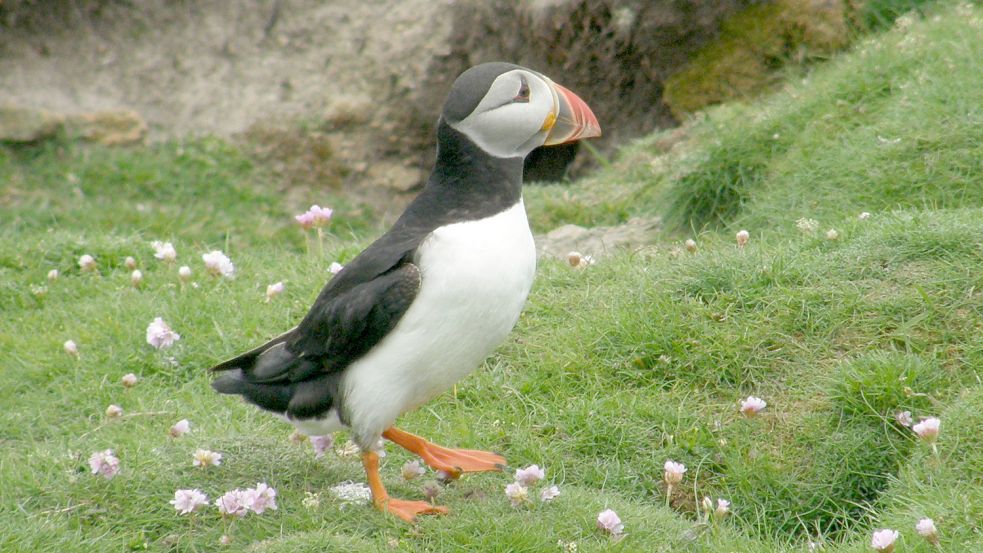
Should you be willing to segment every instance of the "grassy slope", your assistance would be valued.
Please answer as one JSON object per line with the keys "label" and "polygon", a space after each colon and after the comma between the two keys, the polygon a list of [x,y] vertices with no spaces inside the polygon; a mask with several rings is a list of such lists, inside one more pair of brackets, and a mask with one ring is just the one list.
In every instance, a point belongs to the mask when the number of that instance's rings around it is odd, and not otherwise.
{"label": "grassy slope", "polygon": [[[978,430],[983,424],[983,241],[978,140],[964,127],[982,116],[964,71],[937,71],[940,59],[964,69],[980,66],[968,37],[980,23],[979,7],[971,18],[945,10],[940,21],[915,24],[913,50],[899,52],[896,33],[810,77],[812,85],[757,106],[716,110],[668,157],[651,157],[652,140],[637,145],[611,170],[563,195],[535,189],[528,200],[538,226],[565,215],[603,222],[640,210],[660,210],[663,198],[709,197],[700,180],[728,183],[743,150],[760,162],[732,211],[711,211],[728,225],[749,225],[754,238],[743,252],[732,245],[729,233],[705,232],[697,255],[667,256],[664,248],[609,258],[583,272],[547,260],[518,330],[482,372],[401,422],[403,426],[450,444],[503,451],[516,466],[539,462],[564,491],[554,503],[513,510],[502,494],[508,475],[470,475],[441,494],[453,515],[422,521],[415,530],[360,507],[338,508],[323,490],[339,481],[363,479],[358,461],[331,456],[315,461],[308,447],[287,442],[288,427],[236,401],[210,393],[202,367],[294,323],[325,279],[326,262],[351,257],[375,230],[341,210],[324,258],[293,227],[282,197],[262,187],[263,178],[233,150],[211,141],[133,151],[80,150],[68,145],[0,152],[0,306],[0,405],[0,551],[16,551],[215,550],[224,531],[256,551],[396,550],[558,551],[557,540],[577,542],[581,551],[803,551],[807,540],[825,541],[829,552],[866,552],[871,527],[901,529],[904,551],[930,551],[912,529],[917,517],[935,517],[947,552],[980,550],[983,540],[974,529],[983,513],[983,445]],[[265,480],[278,489],[281,509],[225,527],[213,510],[190,521],[167,505],[177,487],[200,487],[210,496]],[[905,83],[903,75],[933,74],[910,113],[885,108],[902,100],[887,92],[876,102],[823,119],[848,83],[876,81],[872,72]],[[901,409],[944,419],[939,459],[892,420]],[[153,260],[149,241],[173,239],[181,263],[193,266],[199,287],[179,286],[174,268]],[[217,281],[201,276],[200,252],[225,248],[239,269],[236,281]],[[711,528],[700,523],[695,501],[705,494],[732,499],[735,516]],[[157,353],[143,342],[146,324],[161,315],[183,336],[174,348]],[[112,447],[123,461],[122,474],[109,482],[86,473],[89,453]],[[593,529],[593,518],[608,505],[622,516],[629,536],[615,545]],[[399,482],[398,469],[407,456],[390,448],[383,471],[394,494],[419,498],[420,484]],[[841,231],[836,242],[788,231],[798,216],[816,217]],[[688,465],[686,484],[666,502],[660,468],[667,457]],[[738,417],[735,402],[750,393],[768,399],[769,409],[755,420]],[[223,466],[204,472],[190,467],[196,446],[224,452]],[[131,289],[121,259],[136,256],[146,277],[142,289]],[[82,252],[97,256],[100,274],[81,274],[73,263]],[[789,142],[776,149],[754,140],[780,125]],[[195,431],[175,441],[165,436],[168,426],[189,417]],[[287,292],[269,304],[262,301],[266,283],[287,281]],[[929,147],[921,142],[942,112],[951,114]],[[861,71],[861,57],[875,55],[891,71]],[[107,422],[102,413],[110,402],[121,404],[129,416]],[[142,376],[138,387],[125,391],[118,378],[129,371]],[[80,343],[79,361],[61,352],[66,338]],[[323,494],[318,508],[301,504],[307,491]],[[605,203],[584,206],[603,181]],[[54,284],[44,280],[51,267],[64,273]],[[49,286],[45,297],[34,297],[31,284]],[[875,213],[867,222],[854,219],[862,208]],[[896,194],[906,182],[916,199]],[[927,186],[939,174],[949,186]],[[818,127],[823,120],[852,131]],[[880,143],[888,131],[898,144]]]}

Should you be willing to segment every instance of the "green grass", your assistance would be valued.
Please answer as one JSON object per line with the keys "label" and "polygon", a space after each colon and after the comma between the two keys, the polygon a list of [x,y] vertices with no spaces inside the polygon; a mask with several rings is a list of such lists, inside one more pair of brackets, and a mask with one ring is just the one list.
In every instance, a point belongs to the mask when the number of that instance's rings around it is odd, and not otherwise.
{"label": "green grass", "polygon": [[[234,399],[212,393],[203,368],[295,324],[326,279],[328,262],[348,260],[380,231],[358,208],[321,195],[295,199],[266,185],[268,174],[221,140],[201,140],[128,150],[83,148],[67,143],[0,151],[0,406],[0,551],[561,551],[560,543],[576,542],[579,551],[687,551],[802,552],[811,540],[836,553],[868,552],[871,530],[888,526],[902,532],[899,552],[934,551],[913,529],[919,517],[935,518],[945,551],[983,551],[983,436],[983,214],[978,146],[964,126],[980,120],[964,73],[942,72],[918,91],[919,118],[885,108],[901,98],[881,97],[876,119],[846,117],[843,128],[808,129],[836,106],[834,77],[853,71],[855,84],[936,71],[935,62],[948,57],[965,69],[966,34],[983,15],[959,16],[951,7],[908,31],[922,39],[914,51],[898,50],[896,30],[810,76],[815,88],[750,106],[715,109],[667,156],[654,155],[659,136],[630,147],[608,170],[561,193],[559,187],[531,188],[526,202],[539,229],[563,220],[605,224],[641,212],[672,215],[670,198],[704,194],[686,175],[700,174],[740,193],[733,210],[712,211],[724,229],[699,233],[697,254],[677,253],[673,234],[651,249],[614,254],[583,271],[545,259],[519,327],[479,373],[399,422],[402,427],[449,445],[501,451],[515,467],[539,463],[563,492],[553,503],[512,508],[503,493],[509,474],[473,474],[442,490],[438,500],[453,512],[410,527],[362,506],[341,507],[326,490],[345,480],[365,481],[358,459],[331,454],[315,460],[309,445],[289,442],[290,427]],[[211,497],[263,481],[278,489],[279,511],[227,523],[213,510],[182,518],[168,503],[177,488],[199,487]],[[318,243],[294,226],[291,215],[312,202],[338,207],[322,256]],[[943,419],[937,456],[893,418],[902,410]],[[420,498],[423,482],[402,482],[398,469],[410,456],[389,446],[382,473],[394,496]],[[238,268],[235,281],[205,277],[200,255],[214,248],[226,250]],[[151,240],[173,240],[179,263],[193,267],[196,285],[180,285],[175,267],[153,259]],[[174,347],[157,352],[145,343],[145,326],[160,315],[183,336]],[[116,450],[124,469],[111,481],[88,474],[87,457],[108,447]],[[617,510],[628,535],[616,543],[595,528],[594,519],[605,507]],[[733,516],[707,525],[698,505],[704,496],[731,499]],[[666,458],[687,464],[686,480],[668,497],[660,476]],[[779,123],[803,130],[780,148],[764,151],[758,139]],[[837,241],[795,231],[794,220],[812,216],[840,231]],[[199,446],[224,453],[223,465],[205,471],[191,466],[191,454]],[[736,402],[751,394],[767,399],[769,408],[753,419],[740,416]],[[126,255],[137,258],[145,283],[134,290],[122,265]],[[75,262],[83,252],[96,256],[99,273],[80,273]],[[172,440],[166,430],[182,417],[192,422],[192,433]],[[923,187],[927,154],[945,186]],[[922,141],[945,113],[962,115],[936,132],[930,149]],[[734,246],[732,228],[747,225],[753,235],[745,249]],[[757,168],[746,183],[733,175],[734,159]],[[286,293],[264,303],[267,283],[286,281]],[[866,187],[842,177],[867,162]],[[899,144],[862,143],[889,128]],[[126,410],[121,420],[107,420],[103,412],[111,402]],[[136,388],[124,389],[119,377],[132,371],[142,378]],[[861,71],[860,58],[879,52],[880,66]],[[61,351],[68,338],[80,344],[78,360]],[[810,189],[817,203],[797,209]],[[821,195],[831,178],[844,185]],[[233,546],[218,545],[222,534],[232,535]],[[50,269],[62,272],[58,281],[45,280]]]}
{"label": "green grass", "polygon": [[978,184],[983,162],[983,49],[980,8],[929,9],[925,21],[912,13],[901,20],[910,22],[874,39],[863,40],[854,51],[817,68],[805,77],[792,79],[782,92],[751,105],[731,104],[712,109],[689,122],[681,141],[676,130],[656,134],[626,149],[613,168],[569,187],[553,186],[538,188],[529,204],[542,231],[563,220],[587,224],[613,224],[635,214],[664,215],[671,229],[683,233],[706,228],[787,228],[799,217],[813,217],[826,224],[866,211],[912,207],[962,207],[983,205],[983,188]]}

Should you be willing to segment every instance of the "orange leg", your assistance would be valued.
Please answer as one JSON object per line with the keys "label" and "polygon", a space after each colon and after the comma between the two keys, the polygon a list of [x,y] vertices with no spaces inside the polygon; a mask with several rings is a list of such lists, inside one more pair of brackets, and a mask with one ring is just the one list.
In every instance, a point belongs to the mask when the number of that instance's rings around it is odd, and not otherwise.
{"label": "orange leg", "polygon": [[418,436],[392,427],[383,432],[382,436],[422,458],[426,464],[436,470],[444,471],[452,478],[457,478],[464,472],[476,472],[502,470],[506,467],[506,459],[499,455],[483,451],[445,448],[429,442]]}
{"label": "orange leg", "polygon": [[383,484],[379,472],[379,456],[374,452],[366,452],[361,455],[366,473],[369,487],[371,491],[374,505],[378,509],[385,512],[389,512],[406,521],[412,523],[418,514],[446,514],[448,511],[446,507],[433,505],[427,502],[395,499],[390,497]]}

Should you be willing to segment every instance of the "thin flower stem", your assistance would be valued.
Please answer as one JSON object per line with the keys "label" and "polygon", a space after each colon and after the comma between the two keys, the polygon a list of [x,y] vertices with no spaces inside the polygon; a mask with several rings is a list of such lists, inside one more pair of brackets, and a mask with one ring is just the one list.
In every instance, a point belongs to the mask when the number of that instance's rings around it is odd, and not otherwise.
{"label": "thin flower stem", "polygon": [[670,501],[672,493],[673,488],[672,484],[667,483],[666,500],[666,506],[667,508],[671,508]]}
{"label": "thin flower stem", "polygon": [[323,230],[319,226],[316,230],[317,234],[319,249],[320,255],[323,259],[324,256],[323,237]]}

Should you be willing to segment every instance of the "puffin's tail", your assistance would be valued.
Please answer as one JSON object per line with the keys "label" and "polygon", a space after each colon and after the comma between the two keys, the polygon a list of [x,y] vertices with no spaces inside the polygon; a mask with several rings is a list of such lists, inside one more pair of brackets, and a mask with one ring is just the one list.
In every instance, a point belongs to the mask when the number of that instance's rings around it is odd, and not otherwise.
{"label": "puffin's tail", "polygon": [[248,401],[262,408],[277,412],[286,411],[295,387],[289,382],[289,373],[296,368],[299,359],[286,349],[285,344],[295,329],[291,330],[256,348],[211,367],[210,372],[226,372],[210,384],[218,393],[240,395]]}

